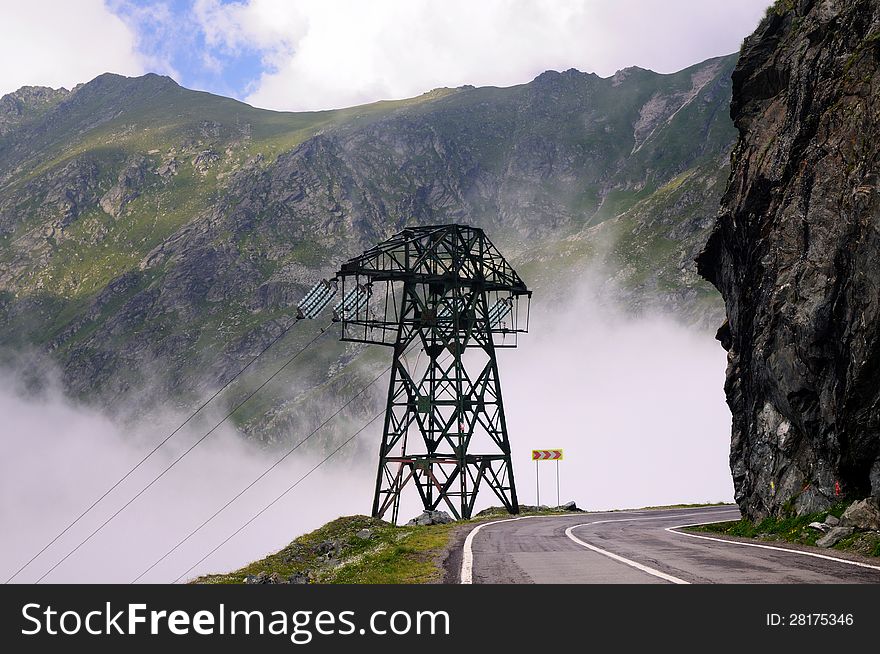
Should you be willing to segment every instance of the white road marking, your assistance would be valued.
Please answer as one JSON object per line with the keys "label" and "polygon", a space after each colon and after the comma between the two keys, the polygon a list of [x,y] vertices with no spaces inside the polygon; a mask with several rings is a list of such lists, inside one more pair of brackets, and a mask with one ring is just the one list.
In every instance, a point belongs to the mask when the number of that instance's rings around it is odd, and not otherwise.
{"label": "white road marking", "polygon": [[572,530],[579,528],[599,524],[618,522],[642,521],[664,519],[668,519],[672,516],[656,516],[644,518],[629,518],[595,521],[588,523],[584,523],[572,526],[566,529],[565,533],[568,538],[579,545],[648,574],[676,584],[690,584],[690,582],[613,553],[586,542],[573,535]]}
{"label": "white road marking", "polygon": [[676,526],[666,528],[665,531],[682,536],[747,547],[752,547],[783,552],[838,562],[858,567],[876,570],[880,571],[880,566],[873,565],[831,556],[817,553],[804,551],[788,548],[754,543],[735,541],[700,535],[677,531],[679,529],[703,525],[708,524],[712,524],[717,521],[710,521]]}
{"label": "white road marking", "polygon": [[[493,521],[481,524],[476,527],[469,533],[464,542],[462,552],[462,559],[459,578],[459,584],[473,584],[473,540],[476,535],[483,527],[530,518],[537,518],[572,517],[571,515],[564,515],[538,516],[521,516],[514,518]],[[577,525],[573,528],[606,522],[612,522],[636,520],[650,520],[673,517],[675,516],[655,516],[648,518],[638,518],[607,520]],[[636,566],[641,565],[605,551],[595,548],[599,552]],[[594,547],[583,542],[569,534],[567,529],[566,535],[582,546],[592,549]],[[634,515],[643,515],[645,512],[633,512]],[[670,581],[676,578],[667,575]],[[688,583],[681,580],[673,583]],[[644,566],[646,572],[651,569]],[[665,574],[655,570],[661,576]]]}
{"label": "white road marking", "polygon": [[[725,521],[722,519],[693,523],[664,528],[667,532],[687,537],[746,547],[752,547],[827,560],[863,568],[880,571],[880,566],[845,559],[818,553],[762,544],[736,541],[676,531],[680,529]],[[654,576],[676,584],[689,584],[689,582],[600,548],[584,541],[573,535],[573,529],[607,523],[668,519],[675,516],[666,516],[609,519],[574,525],[566,529],[565,534],[571,540],[581,546]],[[479,525],[469,533],[464,543],[460,576],[460,584],[473,584],[473,553],[472,546],[475,535],[484,527],[496,524],[530,518],[542,517],[547,518],[572,516],[558,515],[556,516],[526,516],[489,522]]]}
{"label": "white road marking", "polygon": [[566,530],[566,536],[574,542],[588,549],[646,573],[653,576],[660,578],[675,584],[689,584],[690,582],[649,567],[595,546],[579,539],[571,534],[571,530],[577,527],[582,527],[588,525],[575,525],[575,527],[571,527]]}
{"label": "white road marking", "polygon": [[484,527],[505,522],[515,521],[533,517],[557,517],[555,516],[520,516],[520,517],[489,522],[481,524],[474,528],[468,535],[465,540],[463,547],[459,583],[462,584],[473,584],[473,558],[472,545],[475,535]]}

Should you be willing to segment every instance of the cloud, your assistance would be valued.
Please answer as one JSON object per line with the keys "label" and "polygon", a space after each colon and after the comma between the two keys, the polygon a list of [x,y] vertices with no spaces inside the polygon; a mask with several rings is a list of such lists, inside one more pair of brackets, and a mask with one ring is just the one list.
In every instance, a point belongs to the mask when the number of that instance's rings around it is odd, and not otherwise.
{"label": "cloud", "polygon": [[216,0],[196,0],[195,21],[204,32],[207,45],[228,56],[258,50],[264,67],[245,100],[260,107],[290,110],[326,109],[380,100],[413,96],[439,86],[478,85],[511,85],[527,81],[546,69],[576,68],[606,76],[621,68],[634,65],[668,73],[712,57],[736,51],[742,39],[753,30],[770,0],[669,0],[663,3],[640,0],[481,0],[446,0],[442,2],[427,0],[303,0],[293,3],[282,0],[249,0],[227,3]]}
{"label": "cloud", "polygon": [[25,85],[39,85],[69,88],[105,72],[114,72],[126,75],[139,75],[146,71],[151,62],[137,51],[137,35],[100,0],[79,0],[75,2],[59,2],[51,0],[30,0],[26,2],[13,2],[5,0],[0,5],[0,60],[5,62],[0,71],[0,94],[11,92]]}
{"label": "cloud", "polygon": [[[520,503],[535,503],[533,448],[563,447],[566,459],[560,464],[561,499],[591,510],[686,502],[731,501],[733,490],[728,464],[730,418],[723,392],[725,354],[709,332],[693,330],[660,313],[631,316],[618,307],[614,295],[594,272],[580,280],[584,293],[574,294],[568,306],[535,304],[529,334],[520,338],[520,349],[498,353]],[[37,393],[38,381],[52,368],[21,360],[15,370],[0,369],[0,412],[4,417],[4,437],[0,443],[0,579],[6,579],[177,425],[184,415],[152,415],[137,428],[71,402],[54,383]],[[231,427],[214,434],[45,579],[57,582],[130,582],[270,465],[280,454],[251,445]],[[341,515],[370,511],[381,422],[377,422],[281,501],[187,575],[232,570],[282,547],[295,537]],[[144,578],[148,582],[172,582],[330,451],[326,433],[319,433],[312,453],[296,453]],[[20,582],[34,581],[153,478],[209,428],[224,411],[218,406],[214,415],[178,435],[15,579]],[[541,503],[556,503],[554,464],[541,464]],[[367,420],[345,414],[332,423],[338,443],[357,431]],[[404,521],[422,510],[412,485],[404,492],[400,516]],[[478,510],[499,502],[486,487],[475,504]],[[343,401],[336,397],[318,413],[330,416]],[[294,440],[305,435],[295,427],[289,437]]]}
{"label": "cloud", "polygon": [[191,5],[165,0],[80,0],[76,3],[39,0],[23,3],[0,0],[5,7],[0,22],[0,56],[16,64],[0,71],[0,94],[29,84],[71,87],[106,71],[134,76],[149,71],[169,74],[188,86],[235,96],[261,107],[285,110],[323,109],[418,95],[435,87],[469,84],[505,86],[526,82],[544,70],[574,68],[609,75],[619,68],[634,65],[670,73],[710,57],[736,51],[742,38],[751,32],[770,0],[669,0],[663,3],[640,0],[417,0],[236,0],[192,0]]}
{"label": "cloud", "polygon": [[[0,442],[0,577],[4,581],[142,458],[166,434],[183,419],[180,415],[153,415],[140,426],[123,424],[66,398],[55,383],[36,395],[31,371],[0,369],[0,414],[4,415],[3,438]],[[232,428],[217,431],[46,578],[46,582],[75,583],[129,583],[272,464],[280,453],[264,451],[248,443]],[[187,579],[203,573],[228,571],[284,547],[292,538],[341,515],[368,512],[375,469],[352,443],[238,535],[186,575]],[[142,579],[146,582],[172,582],[315,465],[317,454],[295,454],[273,471]],[[216,422],[218,413],[188,432],[179,433],[14,580],[18,582],[34,582],[120,508]]]}
{"label": "cloud", "polygon": [[[671,316],[656,312],[633,316],[623,313],[613,300],[614,291],[598,293],[597,271],[580,280],[582,290],[566,308],[533,302],[530,334],[520,337],[518,350],[502,351],[499,360],[520,503],[535,504],[535,464],[530,459],[531,449],[564,448],[565,460],[560,465],[561,501],[573,500],[588,510],[627,508],[688,502],[733,501],[733,486],[728,464],[731,422],[723,391],[726,355],[710,333],[681,325]],[[555,464],[540,464],[541,504],[556,504]]]}

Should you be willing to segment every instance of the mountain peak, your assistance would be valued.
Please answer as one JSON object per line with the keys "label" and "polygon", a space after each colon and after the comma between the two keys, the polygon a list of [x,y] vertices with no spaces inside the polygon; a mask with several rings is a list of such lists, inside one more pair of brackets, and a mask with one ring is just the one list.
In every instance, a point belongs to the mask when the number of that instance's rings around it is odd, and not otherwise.
{"label": "mountain peak", "polygon": [[62,87],[55,89],[46,86],[34,85],[25,85],[14,91],[0,97],[0,101],[11,99],[15,99],[26,102],[39,102],[60,94],[65,95],[70,92]]}
{"label": "mountain peak", "polygon": [[90,81],[76,86],[73,91],[78,91],[85,88],[99,88],[103,91],[116,88],[151,88],[155,89],[164,88],[182,88],[170,77],[150,72],[140,76],[130,77],[114,73],[106,72],[99,75]]}
{"label": "mountain peak", "polygon": [[546,70],[537,76],[532,83],[539,87],[544,86],[550,86],[562,84],[569,82],[593,80],[597,80],[600,78],[594,73],[586,73],[574,68],[570,68],[562,72],[554,70]]}
{"label": "mountain peak", "polygon": [[617,70],[611,78],[612,84],[614,87],[618,86],[631,77],[638,74],[652,72],[637,66],[630,66]]}
{"label": "mountain peak", "polygon": [[197,93],[185,89],[177,84],[172,78],[154,73],[148,73],[142,76],[130,77],[110,72],[101,74],[88,82],[74,86],[65,102],[70,108],[79,107],[88,112],[117,111],[127,108],[140,108],[153,105],[160,96],[179,93]]}
{"label": "mountain peak", "polygon": [[69,91],[64,88],[54,89],[42,86],[23,86],[17,90],[0,97],[0,136],[4,136],[21,123],[39,116],[69,95]]}

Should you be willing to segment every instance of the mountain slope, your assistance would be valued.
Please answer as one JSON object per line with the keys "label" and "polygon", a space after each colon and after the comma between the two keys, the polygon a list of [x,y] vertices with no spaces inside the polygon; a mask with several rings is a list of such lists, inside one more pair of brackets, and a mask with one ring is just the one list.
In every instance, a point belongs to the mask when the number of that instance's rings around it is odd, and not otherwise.
{"label": "mountain slope", "polygon": [[[413,99],[335,111],[294,114],[258,110],[232,100],[184,89],[156,74],[133,79],[106,74],[69,92],[50,93],[36,109],[23,105],[0,138],[0,337],[4,346],[48,351],[62,367],[66,386],[78,396],[107,404],[137,400],[145,407],[171,396],[184,405],[206,388],[217,387],[284,327],[299,297],[318,279],[333,273],[338,263],[411,223],[465,222],[484,227],[541,296],[562,292],[559,275],[576,284],[579,270],[601,262],[630,307],[663,304],[695,323],[719,315],[717,297],[689,266],[714,212],[734,134],[728,115],[733,56],[708,61],[671,76],[630,68],[606,79],[574,70],[543,73],[531,83],[509,88],[443,88]],[[288,410],[299,394],[345,382],[346,374],[329,378],[328,369],[362,375],[379,356],[328,341],[303,359],[293,382],[241,420],[269,441],[291,424]],[[285,340],[278,355],[293,351],[313,336],[318,325],[307,325]]]}

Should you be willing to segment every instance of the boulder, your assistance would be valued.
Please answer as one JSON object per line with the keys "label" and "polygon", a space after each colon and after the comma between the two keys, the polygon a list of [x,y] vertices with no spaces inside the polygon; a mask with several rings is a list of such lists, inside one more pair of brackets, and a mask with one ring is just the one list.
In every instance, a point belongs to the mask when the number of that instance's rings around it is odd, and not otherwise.
{"label": "boulder", "polygon": [[274,573],[271,575],[264,571],[254,575],[247,575],[244,580],[244,584],[266,584],[277,583],[277,581],[273,581],[273,578],[278,578],[278,574]]}
{"label": "boulder", "polygon": [[838,526],[840,523],[840,519],[833,515],[834,514],[830,514],[825,517],[824,523],[830,527]]}
{"label": "boulder", "polygon": [[844,527],[851,527],[862,530],[880,530],[880,506],[877,501],[869,498],[851,503],[842,516],[839,524]]}
{"label": "boulder", "polygon": [[371,538],[373,534],[371,530],[366,528],[358,531],[355,535],[358,538],[362,540],[367,540]]}
{"label": "boulder", "polygon": [[565,511],[569,511],[576,512],[580,511],[580,510],[574,501],[570,501],[557,508]]}
{"label": "boulder", "polygon": [[342,552],[345,544],[340,539],[329,539],[320,542],[313,547],[313,551],[326,560],[338,557]]}
{"label": "boulder", "polygon": [[438,524],[445,524],[453,522],[453,519],[447,512],[438,510],[432,511],[425,510],[421,514],[407,523],[408,526],[412,526],[419,525],[424,526]]}
{"label": "boulder", "polygon": [[824,533],[831,529],[833,527],[830,525],[825,523],[815,522],[811,522],[807,527],[818,530]]}
{"label": "boulder", "polygon": [[308,584],[310,580],[308,573],[298,572],[291,574],[288,578],[288,584]]}
{"label": "boulder", "polygon": [[816,543],[818,547],[829,548],[836,544],[841,540],[853,534],[855,530],[851,527],[844,527],[839,526],[831,528],[825,535],[818,539]]}

